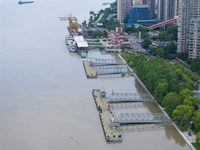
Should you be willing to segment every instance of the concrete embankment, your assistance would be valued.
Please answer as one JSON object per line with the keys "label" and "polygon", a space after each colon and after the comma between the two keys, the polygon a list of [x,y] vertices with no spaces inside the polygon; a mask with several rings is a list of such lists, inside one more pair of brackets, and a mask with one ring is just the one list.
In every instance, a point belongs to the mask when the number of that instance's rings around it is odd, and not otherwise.
{"label": "concrete embankment", "polygon": [[[153,96],[146,87],[143,83],[134,72],[125,61],[119,54],[117,54],[120,59],[122,59],[122,61],[126,64],[130,71],[142,86],[146,91],[147,93],[151,95],[151,97],[154,101],[155,103],[164,114],[170,118],[163,108],[162,108],[160,104],[156,102],[154,97]],[[179,133],[189,146],[191,149],[192,150],[196,150],[195,148],[185,136],[177,126],[174,122],[171,122],[174,127]]]}

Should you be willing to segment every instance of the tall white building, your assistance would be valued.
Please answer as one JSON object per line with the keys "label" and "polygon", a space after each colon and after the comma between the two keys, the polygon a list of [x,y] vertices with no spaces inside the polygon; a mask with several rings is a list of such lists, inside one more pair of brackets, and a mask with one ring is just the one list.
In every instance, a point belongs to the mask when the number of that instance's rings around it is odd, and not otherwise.
{"label": "tall white building", "polygon": [[200,57],[200,14],[200,0],[179,0],[178,20],[178,34],[177,49],[177,53],[181,54],[188,53],[189,53],[189,58],[194,59],[192,58]]}
{"label": "tall white building", "polygon": [[190,25],[190,33],[189,48],[189,58],[193,59],[199,57],[200,57],[200,18],[194,18],[189,22],[191,22]]}
{"label": "tall white building", "polygon": [[117,3],[117,18],[120,23],[123,23],[125,18],[126,18],[127,14],[129,14],[129,10],[131,9],[131,0],[118,0]]}

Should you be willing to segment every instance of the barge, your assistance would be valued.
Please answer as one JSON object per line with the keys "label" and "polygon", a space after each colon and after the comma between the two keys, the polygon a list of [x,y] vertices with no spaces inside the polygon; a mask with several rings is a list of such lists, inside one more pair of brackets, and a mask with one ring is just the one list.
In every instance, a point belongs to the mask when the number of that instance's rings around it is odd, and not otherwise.
{"label": "barge", "polygon": [[30,3],[34,3],[34,1],[19,1],[18,4],[25,4]]}

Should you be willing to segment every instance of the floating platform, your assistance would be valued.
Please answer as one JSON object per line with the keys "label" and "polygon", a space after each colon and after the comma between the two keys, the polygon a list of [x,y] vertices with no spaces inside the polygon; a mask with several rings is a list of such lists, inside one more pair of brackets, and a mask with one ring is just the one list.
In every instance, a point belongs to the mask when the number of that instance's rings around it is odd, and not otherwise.
{"label": "floating platform", "polygon": [[88,61],[83,61],[83,65],[86,73],[87,78],[97,78],[97,74],[95,68],[95,67],[90,65],[90,61],[86,60]]}
{"label": "floating platform", "polygon": [[97,90],[93,90],[92,92],[96,105],[97,108],[100,113],[99,114],[103,129],[106,140],[109,141],[115,142],[116,141],[122,141],[122,137],[120,132],[119,129],[115,129],[111,128],[111,119],[115,118],[114,117],[111,111],[110,110],[110,109],[106,96],[101,96],[101,91],[96,89]]}
{"label": "floating platform", "polygon": [[96,59],[94,62],[90,60],[83,61],[84,68],[86,73],[86,76],[89,78],[97,78],[98,75],[104,75],[119,74],[128,73],[128,69],[127,66],[123,65],[123,62],[121,60],[115,59],[111,60],[113,59]]}

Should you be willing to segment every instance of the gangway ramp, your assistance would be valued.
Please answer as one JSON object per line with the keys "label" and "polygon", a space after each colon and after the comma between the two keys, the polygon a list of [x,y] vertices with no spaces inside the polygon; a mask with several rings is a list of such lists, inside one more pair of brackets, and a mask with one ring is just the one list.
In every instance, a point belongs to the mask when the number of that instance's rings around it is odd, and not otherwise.
{"label": "gangway ramp", "polygon": [[152,97],[148,94],[140,93],[113,93],[108,97],[107,98],[109,102],[109,103],[113,103],[126,102],[143,102],[152,101],[154,100],[150,98]]}
{"label": "gangway ramp", "polygon": [[96,73],[99,75],[103,75],[114,74],[118,74],[127,73],[128,71],[128,70],[127,66],[123,65],[116,65],[114,66],[101,66],[95,67]]}
{"label": "gangway ramp", "polygon": [[121,113],[117,119],[120,125],[123,124],[146,124],[159,123],[168,122],[171,120],[163,113]]}
{"label": "gangway ramp", "polygon": [[94,66],[98,66],[111,65],[124,65],[124,62],[120,59],[95,59],[94,63],[93,61],[94,65]]}

